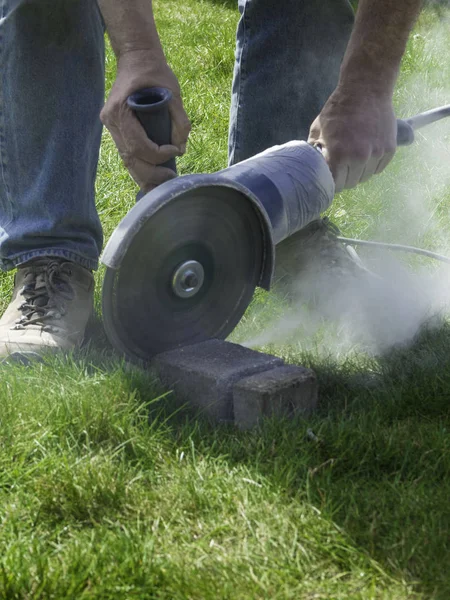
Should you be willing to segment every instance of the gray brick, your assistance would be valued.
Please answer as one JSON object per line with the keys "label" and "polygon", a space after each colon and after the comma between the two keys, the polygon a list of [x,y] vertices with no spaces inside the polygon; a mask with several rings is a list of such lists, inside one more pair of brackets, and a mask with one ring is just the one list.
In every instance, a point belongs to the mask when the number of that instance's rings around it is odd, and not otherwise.
{"label": "gray brick", "polygon": [[316,408],[318,400],[318,385],[316,375],[312,370],[297,366],[286,365],[241,379],[233,387],[233,398],[235,422],[239,427],[244,429],[256,426],[264,416],[288,417],[300,414],[309,414]]}
{"label": "gray brick", "polygon": [[229,421],[233,420],[233,385],[238,381],[246,377],[282,366],[283,362],[280,358],[254,351],[236,344],[220,340],[208,340],[208,341],[166,352],[159,355],[153,359],[152,364],[163,385],[173,390],[180,401],[199,407],[208,415],[215,419]]}

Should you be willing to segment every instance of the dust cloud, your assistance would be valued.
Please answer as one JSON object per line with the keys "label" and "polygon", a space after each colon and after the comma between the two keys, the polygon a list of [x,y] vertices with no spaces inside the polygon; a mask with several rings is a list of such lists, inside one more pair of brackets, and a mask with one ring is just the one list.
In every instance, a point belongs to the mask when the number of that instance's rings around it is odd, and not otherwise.
{"label": "dust cloud", "polygon": [[[328,355],[341,355],[355,349],[377,355],[395,346],[409,344],[424,327],[436,327],[450,314],[450,266],[430,259],[387,251],[357,248],[366,269],[342,275],[339,269],[323,268],[322,262],[312,265],[293,282],[290,298],[268,301],[273,306],[262,310],[253,320],[255,327],[243,326],[238,335],[241,344],[259,349],[269,344],[295,343],[305,350],[313,349]],[[353,193],[351,202],[361,215],[361,206],[357,207],[358,200],[367,208],[369,227],[358,233],[346,227],[342,235],[417,246],[450,256],[450,117],[416,132],[416,141],[413,146],[399,150],[394,160],[384,173],[361,186]],[[413,76],[403,77],[396,99],[397,115],[404,117],[450,103],[449,20],[442,20],[424,35],[417,34],[413,41],[424,60]],[[339,216],[340,199],[336,197],[331,212]],[[351,214],[352,207],[347,202],[346,211]]]}

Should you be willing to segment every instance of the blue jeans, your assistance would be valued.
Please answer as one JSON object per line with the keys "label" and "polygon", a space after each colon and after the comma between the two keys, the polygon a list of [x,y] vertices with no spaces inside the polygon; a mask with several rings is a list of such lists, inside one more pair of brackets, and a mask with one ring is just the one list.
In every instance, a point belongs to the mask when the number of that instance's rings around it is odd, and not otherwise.
{"label": "blue jeans", "polygon": [[53,255],[64,257],[91,269],[96,269],[102,245],[102,231],[94,200],[94,187],[102,129],[99,114],[104,101],[104,35],[103,22],[95,0],[0,0],[0,268],[8,270],[35,257]]}
{"label": "blue jeans", "polygon": [[311,125],[337,84],[340,66],[352,30],[354,15],[349,0],[238,0],[241,17],[238,25],[229,132],[229,165],[237,163],[272,146],[294,140],[306,140]]}
{"label": "blue jeans", "polygon": [[[104,100],[104,51],[103,24],[96,0],[0,0],[0,268],[8,270],[35,257],[55,255],[64,257],[91,269],[96,269],[102,245],[102,232],[94,201],[94,188],[101,134],[99,115]],[[353,14],[347,0],[239,0],[240,20],[237,35],[236,62],[232,92],[229,154],[230,164],[244,159],[272,145],[306,137],[310,125],[336,84],[340,64],[351,29]]]}

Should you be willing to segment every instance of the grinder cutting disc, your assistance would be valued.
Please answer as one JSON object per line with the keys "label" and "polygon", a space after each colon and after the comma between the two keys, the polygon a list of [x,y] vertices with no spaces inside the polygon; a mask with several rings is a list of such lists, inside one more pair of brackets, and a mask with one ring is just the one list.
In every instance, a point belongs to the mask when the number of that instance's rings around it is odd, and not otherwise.
{"label": "grinder cutting disc", "polygon": [[[103,287],[103,315],[106,332],[115,347],[131,358],[145,360],[162,351],[212,338],[225,338],[233,330],[245,311],[259,282],[264,251],[262,230],[259,218],[251,202],[235,190],[211,186],[188,191],[172,199],[160,208],[139,227],[130,243],[118,269],[107,269]],[[145,196],[139,204],[146,201]]]}

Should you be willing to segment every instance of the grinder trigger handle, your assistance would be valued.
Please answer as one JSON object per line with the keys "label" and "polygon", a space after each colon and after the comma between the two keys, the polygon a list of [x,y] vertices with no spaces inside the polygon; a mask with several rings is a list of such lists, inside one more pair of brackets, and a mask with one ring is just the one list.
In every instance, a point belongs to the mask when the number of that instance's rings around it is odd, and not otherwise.
{"label": "grinder trigger handle", "polygon": [[400,119],[397,120],[397,145],[400,146],[410,145],[414,140],[415,136],[414,132],[418,129],[449,116],[450,116],[450,105],[441,107],[424,112],[404,120]]}
{"label": "grinder trigger handle", "polygon": [[[172,132],[171,119],[168,104],[172,98],[172,92],[165,88],[155,87],[138,90],[127,98],[127,105],[132,109],[143,127],[148,137],[159,146],[164,145],[171,144],[171,136]],[[160,166],[166,167],[172,169],[176,174],[176,163],[175,158],[171,158]]]}
{"label": "grinder trigger handle", "polygon": [[407,120],[397,119],[397,146],[406,146],[411,144],[414,142],[415,138],[414,130]]}

